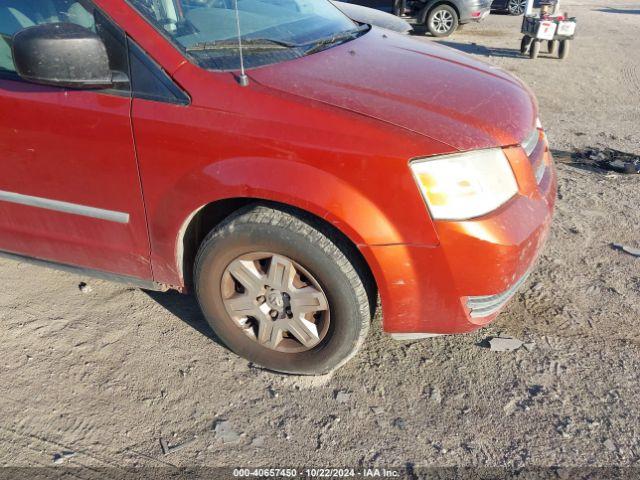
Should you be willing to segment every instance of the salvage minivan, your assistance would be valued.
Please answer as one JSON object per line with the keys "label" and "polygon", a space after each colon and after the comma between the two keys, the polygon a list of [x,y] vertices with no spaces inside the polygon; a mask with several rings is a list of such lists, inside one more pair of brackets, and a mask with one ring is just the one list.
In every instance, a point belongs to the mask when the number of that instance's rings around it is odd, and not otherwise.
{"label": "salvage minivan", "polygon": [[149,289],[195,292],[204,316],[219,339],[234,352],[267,369],[300,374],[322,374],[342,365],[362,347],[376,307],[382,309],[384,331],[400,339],[469,332],[492,321],[527,278],[547,236],[556,195],[555,171],[532,92],[517,78],[448,48],[351,20],[326,0],[194,0],[2,0],[0,8],[0,250],[14,259],[33,259],[63,268],[72,267]]}

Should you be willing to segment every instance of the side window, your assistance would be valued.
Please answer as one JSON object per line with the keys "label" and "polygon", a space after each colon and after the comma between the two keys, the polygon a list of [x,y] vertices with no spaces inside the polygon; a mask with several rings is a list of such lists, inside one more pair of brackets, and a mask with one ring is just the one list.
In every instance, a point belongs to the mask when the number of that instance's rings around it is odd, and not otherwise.
{"label": "side window", "polygon": [[[15,71],[11,50],[11,43],[13,35],[21,30],[32,26],[50,23],[73,23],[95,32],[101,37],[106,47],[112,70],[128,73],[128,60],[126,38],[123,32],[117,27],[89,0],[0,0],[0,77],[17,77]],[[117,90],[129,90],[129,85],[120,85]]]}

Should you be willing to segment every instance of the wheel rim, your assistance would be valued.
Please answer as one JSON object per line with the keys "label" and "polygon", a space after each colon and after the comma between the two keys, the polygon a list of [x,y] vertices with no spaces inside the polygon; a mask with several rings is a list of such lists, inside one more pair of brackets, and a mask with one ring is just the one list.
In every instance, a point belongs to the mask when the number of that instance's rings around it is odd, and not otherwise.
{"label": "wheel rim", "polygon": [[453,25],[454,21],[452,14],[446,10],[438,10],[433,16],[431,23],[433,29],[438,33],[445,33],[451,29]]}
{"label": "wheel rim", "polygon": [[509,12],[515,15],[518,15],[523,14],[526,8],[526,0],[509,0],[508,7]]}
{"label": "wheel rim", "polygon": [[261,345],[272,350],[289,353],[297,353],[310,350],[316,346],[325,338],[329,328],[330,312],[328,301],[323,289],[310,272],[288,257],[272,253],[260,252],[242,255],[231,262],[226,268],[222,278],[221,292],[225,309],[233,321],[247,336]]}

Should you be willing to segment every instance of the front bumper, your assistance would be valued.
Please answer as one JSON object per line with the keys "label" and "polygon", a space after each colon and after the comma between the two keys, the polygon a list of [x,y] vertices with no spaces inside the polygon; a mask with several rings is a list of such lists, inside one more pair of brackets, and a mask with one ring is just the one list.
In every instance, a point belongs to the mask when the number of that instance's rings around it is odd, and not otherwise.
{"label": "front bumper", "polygon": [[384,330],[389,333],[442,334],[462,333],[474,330],[492,321],[526,279],[545,242],[550,226],[556,197],[557,183],[555,169],[546,141],[541,140],[530,160],[519,146],[505,150],[518,181],[519,194],[495,212],[481,218],[465,221],[436,222],[440,245],[434,246],[398,245],[365,247],[365,256],[374,259],[373,266],[380,292],[384,314]]}

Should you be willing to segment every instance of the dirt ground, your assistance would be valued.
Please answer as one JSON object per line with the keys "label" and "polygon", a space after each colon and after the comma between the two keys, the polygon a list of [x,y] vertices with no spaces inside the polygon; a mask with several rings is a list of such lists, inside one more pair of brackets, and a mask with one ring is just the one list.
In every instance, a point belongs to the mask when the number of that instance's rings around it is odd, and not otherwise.
{"label": "dirt ground", "polygon": [[[381,318],[376,318],[364,351],[331,377],[312,378],[287,377],[256,369],[215,342],[193,299],[174,293],[153,293],[0,259],[0,466],[107,467],[115,472],[124,467],[245,466],[493,466],[499,467],[640,465],[640,259],[610,247],[613,241],[640,248],[640,180],[639,176],[608,174],[570,165],[570,151],[590,147],[610,147],[640,155],[640,2],[583,0],[562,3],[579,21],[579,35],[566,62],[544,56],[534,62],[518,55],[520,18],[492,14],[483,24],[469,26],[442,42],[516,74],[531,86],[539,98],[542,119],[559,163],[559,201],[551,239],[532,278],[496,322],[475,334],[399,343],[380,333]],[[497,352],[485,347],[487,338],[504,333],[535,345],[510,352]],[[163,455],[159,438],[180,449]],[[77,286],[84,280],[92,289],[84,294]]]}

